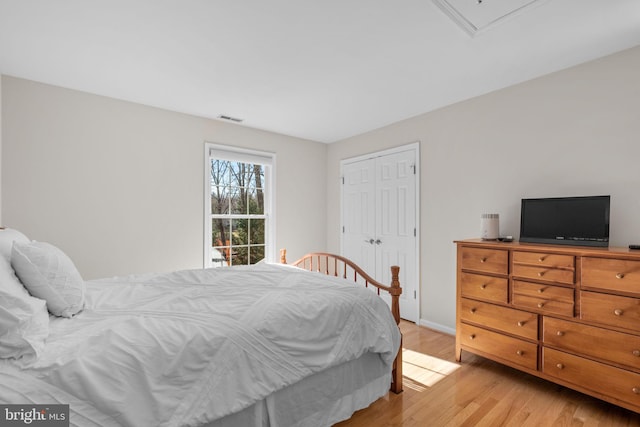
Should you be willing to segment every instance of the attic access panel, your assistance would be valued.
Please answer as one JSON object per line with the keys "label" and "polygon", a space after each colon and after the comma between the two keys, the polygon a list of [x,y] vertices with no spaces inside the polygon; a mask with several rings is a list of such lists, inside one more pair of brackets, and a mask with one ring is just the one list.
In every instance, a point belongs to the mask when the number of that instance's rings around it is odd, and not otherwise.
{"label": "attic access panel", "polygon": [[508,18],[518,14],[535,4],[539,4],[548,0],[433,0],[434,3],[444,11],[447,15],[472,36]]}

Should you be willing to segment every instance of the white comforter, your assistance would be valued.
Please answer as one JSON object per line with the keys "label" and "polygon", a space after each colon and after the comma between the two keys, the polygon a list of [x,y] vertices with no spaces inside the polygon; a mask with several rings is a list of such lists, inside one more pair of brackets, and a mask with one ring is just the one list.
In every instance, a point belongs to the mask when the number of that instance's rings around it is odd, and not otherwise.
{"label": "white comforter", "polygon": [[50,334],[44,352],[35,363],[25,367],[14,361],[1,361],[0,366],[0,401],[8,403],[69,403],[73,422],[81,425],[170,426],[199,425],[245,408],[275,391],[329,367],[357,358],[366,352],[378,353],[390,368],[399,346],[399,332],[386,304],[373,293],[338,279],[285,266],[264,264],[256,266],[184,271],[165,274],[87,281],[88,304],[84,311],[72,319],[51,317]]}

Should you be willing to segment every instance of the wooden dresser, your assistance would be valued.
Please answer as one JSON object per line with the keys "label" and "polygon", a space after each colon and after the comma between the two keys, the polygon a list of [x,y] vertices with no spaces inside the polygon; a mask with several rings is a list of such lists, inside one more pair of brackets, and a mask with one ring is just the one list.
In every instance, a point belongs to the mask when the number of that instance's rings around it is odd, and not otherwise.
{"label": "wooden dresser", "polygon": [[463,350],[468,351],[640,413],[640,251],[631,251],[625,248],[594,248],[573,246],[488,242],[477,239],[457,241],[457,281],[456,360],[461,361]]}

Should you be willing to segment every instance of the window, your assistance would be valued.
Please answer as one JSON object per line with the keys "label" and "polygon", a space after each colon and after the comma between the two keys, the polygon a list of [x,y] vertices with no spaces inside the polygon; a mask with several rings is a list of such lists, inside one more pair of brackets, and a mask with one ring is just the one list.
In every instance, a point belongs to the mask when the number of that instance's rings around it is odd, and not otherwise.
{"label": "window", "polygon": [[205,159],[205,267],[217,267],[254,264],[264,259],[273,260],[273,194],[272,187],[275,158],[273,154],[238,149],[210,144],[206,144]]}

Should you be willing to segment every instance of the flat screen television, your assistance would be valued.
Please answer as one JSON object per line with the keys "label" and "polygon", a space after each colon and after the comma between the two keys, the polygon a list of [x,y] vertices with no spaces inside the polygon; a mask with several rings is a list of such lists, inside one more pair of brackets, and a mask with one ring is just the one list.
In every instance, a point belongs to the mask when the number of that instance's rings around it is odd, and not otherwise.
{"label": "flat screen television", "polygon": [[520,242],[524,242],[605,247],[609,245],[610,196],[569,197],[522,199],[521,212]]}

